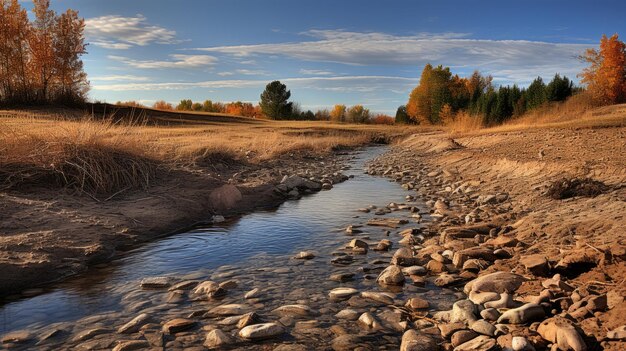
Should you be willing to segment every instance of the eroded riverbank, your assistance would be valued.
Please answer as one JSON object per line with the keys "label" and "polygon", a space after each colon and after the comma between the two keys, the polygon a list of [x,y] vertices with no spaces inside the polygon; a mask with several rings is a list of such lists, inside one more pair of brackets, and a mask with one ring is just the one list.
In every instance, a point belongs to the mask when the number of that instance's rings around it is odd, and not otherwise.
{"label": "eroded riverbank", "polygon": [[[107,286],[85,282],[84,300],[120,296],[114,307],[69,322],[32,324],[5,340],[5,345],[20,349],[40,343],[42,349],[107,349],[128,350],[137,348],[298,350],[315,349],[351,350],[356,349],[449,350],[624,349],[624,300],[624,219],[623,172],[619,155],[594,164],[579,140],[593,141],[597,153],[615,146],[615,131],[559,131],[554,153],[544,152],[539,162],[532,147],[545,138],[556,141],[555,134],[497,135],[452,140],[444,134],[417,135],[372,162],[367,173],[390,177],[395,183],[354,170],[355,178],[332,189],[283,206],[276,213],[298,209],[274,224],[261,214],[253,214],[248,225],[236,229],[227,239],[234,240],[248,227],[252,233],[271,232],[272,225],[283,224],[282,234],[299,243],[284,251],[252,256],[238,264],[222,265],[192,258],[205,268],[189,274],[173,274],[164,279],[141,279],[160,276],[160,267],[176,266],[176,256],[163,255],[155,264],[149,260],[163,248],[137,256],[139,266],[117,267],[120,271],[134,271],[143,264],[156,267],[113,287],[104,295],[97,295]],[[546,196],[553,183],[564,177],[592,177],[607,186],[600,194],[556,200]],[[216,245],[190,240],[188,244],[200,252]],[[255,242],[272,247],[269,236]],[[240,256],[241,252],[227,252],[221,259]],[[20,315],[6,315],[4,319],[18,319]],[[359,199],[349,197],[355,194],[366,195]],[[309,213],[316,221],[304,220]],[[181,272],[190,270],[181,263]]]}

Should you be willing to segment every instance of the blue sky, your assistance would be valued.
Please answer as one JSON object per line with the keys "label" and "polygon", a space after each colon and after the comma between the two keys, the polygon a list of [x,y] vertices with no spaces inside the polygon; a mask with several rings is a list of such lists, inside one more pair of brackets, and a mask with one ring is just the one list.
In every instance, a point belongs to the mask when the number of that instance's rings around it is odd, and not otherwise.
{"label": "blue sky", "polygon": [[156,0],[52,0],[52,7],[59,12],[69,7],[78,10],[87,22],[88,55],[84,56],[85,67],[92,85],[90,98],[104,101],[135,100],[150,104],[159,99],[175,103],[182,99],[257,102],[265,84],[273,80],[282,80],[292,92],[292,98],[306,109],[329,107],[336,103],[364,105],[374,112],[393,113],[398,106],[405,103],[412,88],[417,84],[421,70],[426,63],[443,64],[462,76],[470,74],[474,69],[493,75],[495,83],[527,85],[538,74],[548,79],[558,72],[574,79],[583,66],[576,58],[585,48],[596,47],[601,34],[626,33],[626,1],[504,1],[481,1],[475,0],[439,1],[251,0],[162,1]]}

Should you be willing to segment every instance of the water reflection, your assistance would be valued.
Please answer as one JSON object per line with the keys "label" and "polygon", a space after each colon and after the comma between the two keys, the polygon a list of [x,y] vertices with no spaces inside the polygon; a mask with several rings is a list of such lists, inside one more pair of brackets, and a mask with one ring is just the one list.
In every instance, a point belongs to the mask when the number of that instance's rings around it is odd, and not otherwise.
{"label": "water reflection", "polygon": [[[351,162],[352,168],[346,173],[355,175],[354,179],[338,185],[331,191],[324,191],[296,201],[288,201],[274,211],[253,213],[221,225],[196,229],[160,240],[131,251],[106,267],[93,269],[79,277],[58,284],[42,295],[6,304],[0,308],[0,323],[2,332],[26,328],[30,329],[57,322],[78,320],[83,317],[108,311],[121,311],[121,296],[137,288],[137,281],[148,276],[172,275],[178,277],[193,275],[200,277],[210,275],[218,267],[226,265],[253,267],[263,261],[259,258],[290,254],[304,249],[323,250],[333,250],[338,232],[352,221],[353,217],[359,215],[354,209],[372,204],[382,205],[402,199],[405,193],[400,186],[385,179],[371,176],[363,173],[364,162],[383,152],[385,148],[370,148],[357,154]],[[316,264],[327,275],[328,262]],[[311,272],[311,279],[320,279]]]}

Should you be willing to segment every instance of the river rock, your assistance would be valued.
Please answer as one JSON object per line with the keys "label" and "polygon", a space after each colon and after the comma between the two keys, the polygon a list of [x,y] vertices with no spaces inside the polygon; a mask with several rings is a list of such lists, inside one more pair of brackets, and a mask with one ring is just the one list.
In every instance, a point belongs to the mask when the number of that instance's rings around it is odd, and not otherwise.
{"label": "river rock", "polygon": [[244,297],[246,299],[250,299],[255,298],[259,296],[261,291],[259,288],[254,288],[245,294]]}
{"label": "river rock", "polygon": [[252,340],[257,340],[270,338],[275,337],[284,333],[283,327],[275,323],[264,323],[262,324],[255,324],[247,326],[239,331],[239,336],[245,339]]}
{"label": "river rock", "polygon": [[427,271],[424,267],[420,266],[410,266],[402,269],[402,271],[405,275],[414,276],[419,276],[426,275]]}
{"label": "river rock", "polygon": [[482,305],[488,302],[492,301],[496,301],[500,299],[501,295],[495,292],[470,292],[468,297],[470,301],[478,305]]}
{"label": "river rock", "polygon": [[557,345],[559,349],[563,350],[584,351],[588,349],[583,339],[572,322],[569,320],[559,316],[555,316],[542,322],[537,329],[537,332],[545,339]]}
{"label": "river rock", "polygon": [[386,239],[382,239],[377,245],[374,249],[376,251],[387,251],[392,247],[392,243],[390,240]]}
{"label": "river rock", "polygon": [[395,265],[404,266],[408,266],[419,265],[419,259],[413,255],[411,249],[404,247],[402,247],[396,250],[392,258],[391,263]]}
{"label": "river rock", "polygon": [[414,310],[427,309],[430,307],[429,302],[419,297],[413,297],[408,300],[405,305],[408,308]]}
{"label": "river rock", "polygon": [[345,309],[340,311],[334,316],[340,319],[353,320],[357,320],[359,317],[359,312],[355,310],[351,309]]}
{"label": "river rock", "polygon": [[92,338],[97,335],[104,334],[110,332],[110,330],[105,328],[92,328],[83,331],[77,334],[77,335],[71,340],[75,342],[88,340]]}
{"label": "river rock", "polygon": [[481,335],[454,348],[454,351],[488,351],[495,350],[497,345],[496,340],[485,335]]}
{"label": "river rock", "polygon": [[212,281],[205,281],[200,283],[194,288],[193,293],[194,294],[210,294],[216,292],[220,287],[221,286],[217,283]]}
{"label": "river rock", "polygon": [[306,316],[311,315],[313,311],[312,311],[310,307],[305,305],[299,304],[295,304],[291,305],[285,305],[277,308],[272,311],[272,313],[277,314],[281,316]]}
{"label": "river rock", "polygon": [[470,324],[470,329],[480,334],[490,336],[495,336],[496,329],[493,325],[486,321],[481,319],[474,322]]}
{"label": "river rock", "polygon": [[19,330],[21,331],[16,331],[10,332],[4,335],[1,339],[2,344],[11,343],[16,344],[23,343],[29,340],[32,336],[30,332],[23,330]]}
{"label": "river rock", "polygon": [[348,247],[349,248],[355,250],[353,249],[358,249],[358,248],[366,250],[370,247],[369,246],[365,241],[358,239],[354,239],[349,242]]}
{"label": "river rock", "polygon": [[454,274],[442,273],[435,279],[434,284],[439,287],[445,287],[449,286],[454,285],[463,281],[464,281],[464,279],[458,275]]}
{"label": "river rock", "polygon": [[144,324],[148,321],[149,317],[150,316],[146,313],[142,313],[134,318],[130,321],[118,329],[118,333],[124,334],[127,333],[133,333],[137,331]]}
{"label": "river rock", "polygon": [[315,258],[315,254],[313,252],[307,251],[303,251],[301,252],[300,252],[293,258],[298,259],[309,260]]}
{"label": "river rock", "polygon": [[339,287],[341,288],[336,288],[330,291],[329,293],[329,297],[334,300],[339,300],[346,299],[350,297],[359,293],[359,291],[353,288],[345,288]]}
{"label": "river rock", "polygon": [[461,322],[456,322],[452,323],[443,323],[438,325],[438,327],[441,333],[441,336],[446,339],[452,336],[455,332],[466,329],[466,324]]}
{"label": "river rock", "polygon": [[400,351],[426,351],[437,350],[438,346],[436,342],[431,338],[425,335],[418,333],[415,329],[411,329],[404,332],[401,340]]}
{"label": "river rock", "polygon": [[318,191],[322,189],[321,183],[315,182],[301,177],[296,175],[294,175],[283,180],[277,187],[280,190],[286,192],[291,190],[295,188],[302,190]]}
{"label": "river rock", "polygon": [[451,337],[451,344],[455,347],[456,347],[464,343],[477,337],[478,335],[477,333],[471,330],[459,330],[455,332],[454,332]]}
{"label": "river rock", "polygon": [[261,321],[260,317],[254,312],[250,312],[245,314],[238,320],[237,326],[240,330],[241,329],[249,325],[260,323]]}
{"label": "river rock", "polygon": [[344,334],[337,337],[332,340],[331,346],[334,351],[352,351],[362,342],[361,338],[357,335]]}
{"label": "river rock", "polygon": [[501,315],[498,319],[498,323],[523,324],[533,321],[541,319],[545,316],[545,312],[542,306],[533,303],[529,303],[517,308],[508,310]]}
{"label": "river rock", "polygon": [[211,315],[227,316],[244,314],[248,308],[246,305],[238,304],[228,304],[224,305],[216,306],[207,312]]}
{"label": "river rock", "polygon": [[361,314],[357,322],[359,325],[367,329],[376,329],[380,328],[380,323],[368,312],[364,312],[366,313]]}
{"label": "river rock", "polygon": [[141,288],[148,289],[164,289],[170,287],[171,283],[171,278],[167,277],[149,277],[141,280],[140,284]]}
{"label": "river rock", "polygon": [[469,324],[473,322],[477,319],[476,314],[477,310],[475,305],[469,300],[461,300],[454,303],[453,306],[450,318],[450,322],[454,323],[455,322],[461,322]]}
{"label": "river rock", "polygon": [[207,333],[205,341],[203,345],[209,349],[219,349],[223,347],[232,343],[233,342],[231,338],[219,329],[214,329]]}
{"label": "river rock", "polygon": [[526,279],[519,275],[507,272],[497,272],[489,274],[481,276],[474,280],[467,283],[464,288],[464,292],[468,295],[471,291],[476,292],[495,292],[500,293],[507,292],[512,293],[516,291]]}
{"label": "river rock", "polygon": [[114,351],[127,351],[142,350],[147,348],[151,346],[150,345],[148,341],[142,340],[132,340],[130,341],[121,341],[111,350]]}
{"label": "river rock", "polygon": [[354,279],[355,274],[351,273],[335,273],[337,274],[332,274],[329,278],[329,280],[334,281],[341,282],[345,282],[350,281]]}
{"label": "river rock", "polygon": [[384,285],[401,285],[404,283],[405,279],[401,269],[395,265],[391,265],[381,272],[377,279],[377,283]]}
{"label": "river rock", "polygon": [[485,320],[492,321],[497,321],[501,314],[499,313],[497,309],[493,308],[486,308],[480,312],[481,318],[482,316]]}
{"label": "river rock", "polygon": [[363,291],[365,292],[361,292],[360,296],[365,299],[373,300],[374,301],[389,305],[393,305],[394,303],[393,297],[386,293],[367,291]]}
{"label": "river rock", "polygon": [[167,322],[163,325],[162,329],[165,334],[173,334],[189,329],[193,328],[196,324],[196,322],[192,320],[188,319],[181,318],[177,318]]}
{"label": "river rock", "polygon": [[196,287],[199,282],[200,281],[194,280],[186,280],[173,285],[169,288],[169,291],[184,290],[190,290]]}
{"label": "river rock", "polygon": [[515,351],[535,351],[535,348],[528,341],[525,337],[517,336],[513,336],[511,342],[511,348]]}
{"label": "river rock", "polygon": [[499,299],[491,301],[484,303],[484,307],[487,308],[497,308],[495,309],[512,308],[520,306],[518,305],[520,304],[515,301],[514,302],[513,296],[510,294],[505,292],[501,294]]}

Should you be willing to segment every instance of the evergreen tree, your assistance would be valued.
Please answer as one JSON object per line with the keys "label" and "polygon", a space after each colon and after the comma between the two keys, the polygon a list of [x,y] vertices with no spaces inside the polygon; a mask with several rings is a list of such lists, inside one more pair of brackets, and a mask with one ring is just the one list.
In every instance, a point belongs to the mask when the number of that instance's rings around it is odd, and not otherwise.
{"label": "evergreen tree", "polygon": [[264,91],[260,96],[261,101],[259,102],[263,114],[272,119],[286,119],[292,116],[292,103],[288,101],[291,96],[291,94],[284,83],[283,85],[280,81],[273,81],[267,85]]}
{"label": "evergreen tree", "polygon": [[414,122],[409,116],[407,112],[406,107],[405,105],[400,105],[402,106],[399,106],[396,112],[395,119],[395,123],[398,124],[413,124]]}
{"label": "evergreen tree", "polygon": [[546,97],[548,101],[563,101],[573,94],[573,82],[566,77],[562,77],[557,73],[554,77],[552,81],[546,86]]}
{"label": "evergreen tree", "polygon": [[537,77],[529,86],[526,91],[525,97],[526,103],[526,109],[530,110],[539,106],[546,102],[546,87],[541,77]]}

